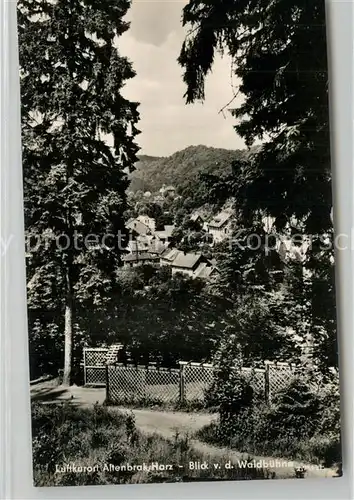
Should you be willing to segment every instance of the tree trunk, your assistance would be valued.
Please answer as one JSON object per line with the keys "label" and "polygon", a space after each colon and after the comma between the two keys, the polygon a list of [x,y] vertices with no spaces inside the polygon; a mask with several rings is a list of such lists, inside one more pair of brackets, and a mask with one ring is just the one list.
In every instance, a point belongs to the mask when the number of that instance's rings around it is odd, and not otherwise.
{"label": "tree trunk", "polygon": [[72,362],[73,342],[73,301],[69,271],[67,271],[67,294],[65,308],[65,314],[64,333],[65,337],[64,350],[64,369],[62,385],[69,386],[71,383]]}

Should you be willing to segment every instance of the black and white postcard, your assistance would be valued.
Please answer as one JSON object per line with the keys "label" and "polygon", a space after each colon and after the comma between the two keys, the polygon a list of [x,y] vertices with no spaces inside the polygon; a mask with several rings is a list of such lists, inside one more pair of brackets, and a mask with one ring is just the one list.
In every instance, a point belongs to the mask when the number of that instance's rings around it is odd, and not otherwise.
{"label": "black and white postcard", "polygon": [[342,474],[334,254],[344,240],[334,236],[333,218],[325,0],[244,0],[18,0],[18,8],[29,351],[32,424],[33,477],[35,486],[66,486],[207,481],[328,478]]}

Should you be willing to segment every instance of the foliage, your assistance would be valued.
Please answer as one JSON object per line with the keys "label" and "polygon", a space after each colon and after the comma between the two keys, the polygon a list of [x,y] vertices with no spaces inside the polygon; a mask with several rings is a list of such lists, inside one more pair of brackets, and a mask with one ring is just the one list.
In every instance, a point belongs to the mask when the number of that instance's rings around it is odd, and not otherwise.
{"label": "foliage", "polygon": [[174,229],[170,243],[173,246],[184,252],[201,252],[202,248],[207,246],[212,241],[209,234],[204,230],[201,223],[194,221],[190,218],[190,214],[182,216],[181,211],[176,214],[175,221],[181,218],[179,225]]}
{"label": "foliage", "polygon": [[[266,359],[272,360],[297,359],[300,353],[291,333],[287,331],[292,304],[286,292],[265,291],[265,287],[245,287],[249,295],[229,293],[232,286],[226,284],[231,281],[226,274],[225,283],[209,283],[179,275],[172,276],[169,268],[154,269],[150,266],[143,266],[133,270],[119,269],[118,278],[122,291],[113,305],[105,310],[105,330],[98,323],[99,316],[89,317],[88,321],[96,326],[97,335],[89,337],[91,345],[99,345],[99,340],[109,343],[122,342],[130,353],[134,361],[145,364],[154,360],[163,366],[174,366],[179,360],[204,361],[209,362],[220,341],[224,342],[227,350],[232,353],[238,344],[241,348],[245,363],[248,364]],[[154,307],[154,316],[150,313]]]}
{"label": "foliage", "polygon": [[105,333],[108,342],[111,338],[124,344],[134,360],[144,364],[154,361],[165,367],[174,366],[179,360],[204,361],[209,360],[217,342],[225,328],[226,321],[225,313],[230,304],[221,297],[217,297],[207,289],[205,282],[180,275],[171,276],[170,269],[161,268],[145,281],[143,289],[124,294],[112,313],[112,336]]}
{"label": "foliage", "polygon": [[155,203],[151,202],[143,205],[140,209],[140,213],[148,216],[154,219],[156,223],[156,230],[163,230],[164,226],[172,223],[171,216],[165,213],[161,206]]}
{"label": "foliage", "polygon": [[157,192],[164,184],[174,186],[185,198],[191,196],[194,203],[198,206],[199,175],[203,173],[206,174],[223,175],[231,170],[231,163],[235,160],[248,156],[248,150],[232,150],[220,149],[199,145],[197,146],[190,146],[167,157],[156,158],[152,157],[139,157],[139,162],[135,164],[136,169],[130,176],[131,180],[130,189],[136,191],[142,183],[145,191]]}
{"label": "foliage", "polygon": [[270,440],[274,439],[287,428],[294,439],[310,437],[313,435],[318,427],[318,420],[320,416],[320,399],[318,395],[313,393],[305,382],[300,379],[294,379],[285,389],[274,395],[271,405],[267,414],[267,425],[266,434]]}
{"label": "foliage", "polygon": [[331,214],[332,201],[331,188],[327,60],[325,16],[325,3],[321,0],[312,1],[296,0],[289,9],[284,0],[276,0],[270,3],[263,0],[232,2],[217,1],[212,4],[203,0],[190,0],[183,12],[183,24],[190,28],[181,50],[179,61],[184,70],[184,78],[187,88],[185,96],[188,103],[204,99],[204,82],[213,66],[215,52],[228,52],[232,60],[232,71],[239,80],[239,91],[243,97],[242,103],[232,113],[238,121],[234,128],[250,147],[258,139],[263,140],[263,144],[248,162],[237,161],[233,163],[233,171],[222,179],[206,179],[214,198],[233,196],[242,221],[249,227],[257,213],[273,217],[276,230],[283,231],[295,220],[300,231],[314,237],[314,244],[309,247],[304,266],[313,276],[313,285],[309,299],[310,330],[315,340],[316,354],[324,371],[337,363],[333,269],[333,245],[321,250],[320,243],[333,237]]}
{"label": "foliage", "polygon": [[218,284],[219,291],[227,296],[235,298],[243,295],[259,296],[267,292],[279,290],[279,286],[284,280],[284,264],[276,248],[270,248],[271,244],[271,238],[264,228],[263,224],[255,216],[253,224],[249,227],[237,222],[230,238],[225,241],[220,243],[215,247],[214,252],[220,271],[220,278]]}
{"label": "foliage", "polygon": [[174,400],[167,401],[157,397],[148,396],[142,397],[136,397],[136,395],[118,398],[115,395],[115,400],[113,401],[106,399],[104,403],[105,406],[114,407],[114,406],[135,409],[147,409],[159,411],[163,410],[168,411],[178,411],[190,413],[197,412],[209,413],[210,408],[208,408],[204,399],[190,399],[182,401],[179,398]]}
{"label": "foliage", "polygon": [[197,437],[205,441],[219,445],[222,443],[241,452],[245,452],[257,455],[266,455],[304,461],[321,464],[326,467],[339,465],[341,461],[340,426],[339,411],[339,395],[331,393],[333,386],[329,386],[321,392],[315,394],[301,379],[295,379],[283,390],[274,396],[270,404],[257,402],[248,406],[224,422],[221,414],[218,422],[206,427],[199,432]]}
{"label": "foliage", "polygon": [[288,319],[286,314],[287,300],[281,293],[270,292],[259,296],[250,295],[238,298],[228,310],[226,314],[224,334],[218,344],[216,356],[222,355],[222,361],[227,356],[237,356],[238,350],[241,353],[244,365],[251,366],[265,360],[277,361],[298,361],[301,353],[301,346],[295,341],[293,330],[287,331]]}
{"label": "foliage", "polygon": [[278,218],[277,225],[287,221],[296,213],[298,220],[308,215],[306,226],[310,234],[330,227],[331,190],[330,182],[329,130],[325,9],[325,4],[320,0],[310,3],[305,0],[296,0],[289,10],[284,0],[277,0],[271,4],[263,0],[238,2],[225,2],[218,0],[211,5],[203,0],[190,0],[183,12],[183,23],[191,27],[182,48],[179,61],[184,69],[184,80],[187,86],[186,96],[187,102],[204,99],[204,82],[213,65],[215,51],[227,51],[233,59],[232,70],[240,80],[240,91],[244,97],[242,104],[232,112],[238,120],[235,130],[251,145],[257,138],[270,137],[257,156],[257,171],[254,180],[244,187],[247,192],[248,203],[255,203],[254,208],[263,208]]}
{"label": "foliage", "polygon": [[63,349],[63,344],[58,325],[54,318],[46,321],[43,317],[41,321],[38,317],[29,326],[29,348],[30,370],[31,380],[35,379],[43,375],[43,374],[57,376],[58,374],[58,367],[62,365]]}
{"label": "foliage", "polygon": [[[178,482],[199,480],[246,479],[267,477],[266,470],[234,467],[230,472],[223,466],[226,460],[194,450],[188,438],[175,435],[174,439],[165,439],[156,434],[147,436],[137,430],[133,414],[124,414],[117,410],[97,406],[81,409],[68,405],[56,406],[36,404],[32,406],[32,424],[34,476],[36,486],[65,486],[169,482]],[[216,470],[212,467],[207,470],[189,470],[189,461],[204,461],[220,463],[220,469]],[[150,465],[157,462],[162,465],[173,464],[173,471],[138,471],[135,466]],[[73,463],[78,467],[91,467],[91,470],[79,473],[69,471],[56,473],[56,465],[61,466]],[[106,471],[102,468],[106,464],[116,467],[129,465],[132,470]]]}
{"label": "foliage", "polygon": [[206,405],[213,408],[219,413],[221,427],[228,426],[230,422],[237,415],[252,404],[253,396],[253,390],[244,377],[241,370],[242,366],[242,359],[241,350],[237,345],[235,349],[230,350],[226,339],[223,339],[219,348],[214,358],[214,380],[206,395]]}
{"label": "foliage", "polygon": [[[123,216],[126,205],[125,193],[128,183],[125,170],[133,167],[138,149],[134,141],[138,117],[137,104],[126,100],[120,93],[125,81],[133,77],[134,72],[129,61],[121,56],[115,45],[115,40],[129,28],[123,18],[131,3],[127,0],[98,2],[65,0],[36,2],[19,0],[18,7],[19,49],[20,60],[25,217],[26,232],[32,248],[28,253],[27,266],[30,325],[44,316],[52,315],[57,329],[65,330],[65,379],[70,380],[72,351],[75,347],[73,335],[74,324],[80,321],[80,308],[100,309],[114,292],[114,270],[121,260],[117,237],[110,246],[102,244],[103,235],[125,233]],[[114,147],[109,147],[101,135],[111,135]]]}

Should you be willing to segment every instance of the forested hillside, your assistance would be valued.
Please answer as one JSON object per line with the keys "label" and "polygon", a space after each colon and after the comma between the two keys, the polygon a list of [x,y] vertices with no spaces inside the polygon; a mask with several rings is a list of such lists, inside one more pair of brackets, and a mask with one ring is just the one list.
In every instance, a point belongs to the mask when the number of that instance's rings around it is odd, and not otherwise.
{"label": "forested hillside", "polygon": [[231,165],[233,161],[247,157],[255,149],[247,150],[227,150],[199,145],[197,146],[190,146],[183,150],[175,153],[168,157],[139,156],[139,161],[136,165],[136,169],[131,175],[131,181],[130,190],[135,191],[139,190],[156,192],[163,184],[176,186],[179,192],[183,192],[183,190],[197,180],[200,173],[207,173],[220,175],[231,173]]}

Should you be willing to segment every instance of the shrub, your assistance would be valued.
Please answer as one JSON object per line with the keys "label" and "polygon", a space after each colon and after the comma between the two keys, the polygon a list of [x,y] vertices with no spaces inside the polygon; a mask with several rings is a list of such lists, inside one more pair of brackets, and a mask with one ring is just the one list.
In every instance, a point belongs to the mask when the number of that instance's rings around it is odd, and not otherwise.
{"label": "shrub", "polygon": [[223,444],[242,452],[261,455],[268,455],[319,463],[327,467],[336,465],[340,466],[341,458],[339,404],[339,395],[338,386],[332,384],[315,393],[310,389],[310,385],[305,380],[293,379],[289,385],[272,398],[271,404],[262,403],[254,399],[251,405],[240,405],[237,411],[227,419],[222,413],[222,406],[220,406],[219,421],[206,426],[197,434],[199,439],[215,444]]}
{"label": "shrub", "polygon": [[157,398],[149,397],[123,397],[121,398],[115,398],[114,401],[107,399],[103,402],[104,406],[112,407],[117,406],[123,406],[126,408],[137,409],[139,408],[155,410],[162,410],[192,412],[208,412],[214,409],[207,405],[205,398],[197,399],[190,399],[181,401],[179,398],[174,400],[166,401]]}
{"label": "shrub", "polygon": [[319,424],[321,402],[319,396],[310,391],[309,385],[301,379],[294,378],[287,387],[274,396],[269,410],[265,415],[266,417],[265,422],[269,431],[269,437],[274,440],[281,434],[291,434],[291,439],[298,439],[312,436]]}
{"label": "shrub", "polygon": [[253,390],[247,380],[243,375],[241,370],[242,364],[241,356],[239,350],[235,353],[225,348],[222,344],[215,358],[214,379],[209,389],[206,393],[205,400],[206,407],[211,408],[219,413],[221,425],[229,425],[234,417],[238,415],[243,410],[251,406],[253,399]]}
{"label": "shrub", "polygon": [[298,453],[305,460],[312,462],[320,461],[324,467],[340,466],[341,462],[341,444],[338,436],[331,434],[322,434],[318,432],[308,440],[303,440],[299,442]]}
{"label": "shrub", "polygon": [[[174,438],[169,440],[157,435],[145,435],[137,430],[133,414],[124,414],[116,410],[98,406],[82,409],[67,404],[59,406],[43,405],[35,403],[32,410],[33,420],[33,447],[34,481],[37,486],[72,485],[100,485],[109,484],[190,481],[194,480],[255,479],[268,477],[262,469],[246,469],[236,466],[231,471],[224,467],[226,459],[211,456],[195,450],[191,444],[190,439],[176,434]],[[172,471],[139,470],[135,466],[154,463],[175,465]],[[216,462],[220,464],[220,469],[210,468],[204,471],[189,469],[188,464],[192,462]],[[91,470],[78,473],[68,470],[56,473],[56,466],[73,463],[77,466],[91,467]],[[104,469],[104,464],[110,464],[115,467],[126,466],[118,472]],[[130,469],[126,464],[134,466]]]}

